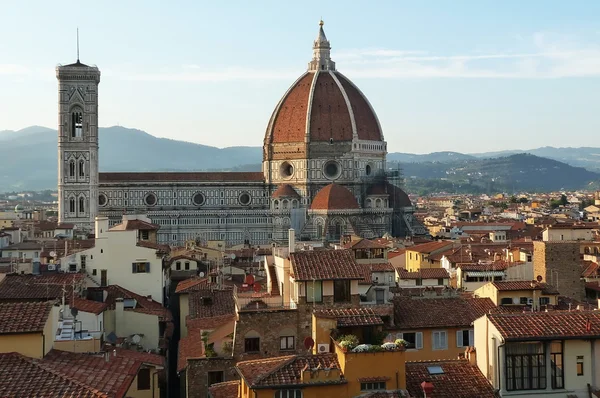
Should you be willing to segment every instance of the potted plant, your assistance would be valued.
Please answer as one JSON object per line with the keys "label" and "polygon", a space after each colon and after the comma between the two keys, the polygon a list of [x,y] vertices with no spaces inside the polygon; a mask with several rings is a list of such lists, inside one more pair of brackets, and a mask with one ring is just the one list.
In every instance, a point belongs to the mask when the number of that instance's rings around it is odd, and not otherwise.
{"label": "potted plant", "polygon": [[402,339],[396,339],[395,342],[396,345],[400,351],[405,351],[408,345],[408,343],[406,340]]}
{"label": "potted plant", "polygon": [[359,343],[358,337],[354,335],[344,335],[342,336],[341,336],[338,343],[340,347],[344,349],[344,351],[351,350],[356,347]]}

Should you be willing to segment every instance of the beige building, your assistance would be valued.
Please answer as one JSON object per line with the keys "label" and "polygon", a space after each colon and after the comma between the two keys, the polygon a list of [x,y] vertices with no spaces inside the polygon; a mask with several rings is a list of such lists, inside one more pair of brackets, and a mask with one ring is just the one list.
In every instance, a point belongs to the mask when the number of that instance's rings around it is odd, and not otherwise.
{"label": "beige building", "polygon": [[490,298],[496,306],[509,306],[530,307],[534,310],[539,310],[543,306],[554,306],[558,304],[558,297],[559,293],[554,287],[544,283],[540,283],[533,281],[497,281],[493,282],[489,282],[474,291],[473,293],[475,297]]}

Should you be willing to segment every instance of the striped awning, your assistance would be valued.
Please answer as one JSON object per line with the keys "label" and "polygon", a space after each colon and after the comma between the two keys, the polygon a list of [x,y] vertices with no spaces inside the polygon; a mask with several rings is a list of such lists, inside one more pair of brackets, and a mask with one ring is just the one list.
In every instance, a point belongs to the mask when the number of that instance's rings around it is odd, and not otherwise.
{"label": "striped awning", "polygon": [[466,271],[466,276],[471,277],[488,277],[503,276],[505,275],[503,271],[468,271],[467,273]]}

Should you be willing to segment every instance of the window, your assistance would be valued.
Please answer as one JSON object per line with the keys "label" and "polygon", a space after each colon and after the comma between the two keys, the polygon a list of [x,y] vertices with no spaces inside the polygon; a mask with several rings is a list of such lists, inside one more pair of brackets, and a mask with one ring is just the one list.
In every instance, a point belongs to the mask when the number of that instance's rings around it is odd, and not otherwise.
{"label": "window", "polygon": [[80,112],[74,112],[72,115],[72,130],[71,135],[74,139],[76,137],[81,139],[82,135],[82,113]]}
{"label": "window", "polygon": [[207,374],[208,378],[207,382],[208,386],[212,386],[211,385],[216,383],[220,383],[224,381],[224,372],[222,371],[208,371]]}
{"label": "window", "polygon": [[440,286],[443,286],[444,284],[444,278],[438,278],[438,283],[436,283]]}
{"label": "window", "polygon": [[474,330],[470,329],[466,329],[464,330],[460,330],[456,332],[457,334],[457,347],[465,347],[472,346],[474,343]]}
{"label": "window", "polygon": [[520,304],[525,305],[527,305],[528,301],[528,298],[526,297],[520,297]]}
{"label": "window", "polygon": [[546,305],[550,304],[550,298],[548,297],[540,297],[539,300],[539,304],[542,305]]}
{"label": "window", "polygon": [[177,261],[179,262],[176,262],[176,270],[179,270],[177,271],[181,270],[181,262]]}
{"label": "window", "polygon": [[582,356],[577,356],[577,376],[583,376],[584,374],[584,357]]}
{"label": "window", "polygon": [[148,368],[141,368],[138,373],[137,378],[137,389],[140,390],[149,390],[151,386],[151,380],[150,369]]}
{"label": "window", "polygon": [[73,263],[70,263],[69,266],[69,271],[72,272],[76,272],[77,270],[77,264]]}
{"label": "window", "polygon": [[245,338],[244,347],[245,345],[245,352],[259,352],[260,350],[260,338],[258,337],[252,337],[250,338]]}
{"label": "window", "polygon": [[140,239],[143,240],[149,240],[149,231],[145,230],[141,231],[140,232]]}
{"label": "window", "polygon": [[501,305],[511,305],[513,302],[512,298],[508,297],[506,297],[501,299]]}
{"label": "window", "polygon": [[422,278],[417,278],[415,283],[417,287],[418,286],[421,286],[422,284]]}
{"label": "window", "polygon": [[506,374],[506,382],[507,390],[511,391],[516,390],[525,390],[546,389],[546,368],[544,344],[540,342],[533,342],[531,343],[506,343],[506,364],[505,368]]}
{"label": "window", "polygon": [[75,163],[72,159],[69,163],[69,176],[71,177],[75,177]]}
{"label": "window", "polygon": [[361,391],[373,391],[386,390],[386,383],[384,382],[369,382],[367,383],[361,383]]}
{"label": "window", "polygon": [[85,165],[83,160],[82,159],[79,163],[79,177],[84,177],[85,175]]}
{"label": "window", "polygon": [[185,262],[185,270],[189,270],[190,268],[190,262]]}
{"label": "window", "polygon": [[85,213],[85,199],[82,197],[80,197],[79,200],[79,213]]}
{"label": "window", "polygon": [[80,257],[81,265],[81,269],[84,270],[85,270],[86,266],[86,255],[81,255]]}
{"label": "window", "polygon": [[334,302],[338,303],[341,302],[350,302],[350,280],[334,280]]}
{"label": "window", "polygon": [[97,269],[92,269],[92,275],[95,276],[97,275]]}
{"label": "window", "polygon": [[275,393],[275,398],[302,398],[302,391],[299,389],[294,389],[292,390],[277,390]]}
{"label": "window", "polygon": [[294,350],[295,348],[295,337],[293,336],[281,336],[280,339],[280,350]]}
{"label": "window", "polygon": [[69,207],[70,213],[75,213],[76,208],[75,204],[75,200],[74,198],[70,198],[69,203]]}
{"label": "window", "polygon": [[399,333],[395,336],[400,339],[404,339],[407,343],[406,349],[423,349],[423,343],[422,332],[405,332],[403,333]]}
{"label": "window", "polygon": [[551,372],[552,378],[551,382],[552,386],[552,389],[560,389],[564,388],[564,378],[563,355],[563,341],[554,341],[550,343],[551,355]]}
{"label": "window", "polygon": [[448,348],[447,333],[446,331],[434,331],[432,334],[432,349],[435,350],[444,350]]}
{"label": "window", "polygon": [[322,281],[310,281],[306,283],[306,302],[311,303],[320,303],[323,301],[322,290]]}
{"label": "window", "polygon": [[148,262],[136,262],[132,263],[132,273],[150,273],[150,263]]}

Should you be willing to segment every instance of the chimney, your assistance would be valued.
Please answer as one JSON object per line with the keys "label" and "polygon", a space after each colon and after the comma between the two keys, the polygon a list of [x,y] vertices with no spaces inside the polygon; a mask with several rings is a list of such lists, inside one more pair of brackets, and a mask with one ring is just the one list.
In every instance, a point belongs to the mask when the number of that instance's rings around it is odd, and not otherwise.
{"label": "chimney", "polygon": [[125,325],[124,324],[124,305],[123,298],[116,298],[115,301],[115,334],[118,336],[123,335],[125,334],[123,330],[122,330]]}
{"label": "chimney", "polygon": [[422,388],[424,394],[424,398],[432,398],[433,394],[434,386],[431,382],[427,381],[423,381],[421,384],[421,388]]}
{"label": "chimney", "polygon": [[291,228],[288,231],[288,251],[290,254],[295,252],[295,230]]}
{"label": "chimney", "polygon": [[583,311],[585,309],[584,306],[585,305],[579,304],[578,304],[576,308],[578,312],[579,311]]}
{"label": "chimney", "polygon": [[152,300],[152,295],[147,295],[146,297],[148,301],[152,301],[153,299]]}
{"label": "chimney", "polygon": [[477,365],[476,356],[476,352],[475,347],[471,346],[465,350],[465,357],[469,362],[471,365],[475,366]]}

